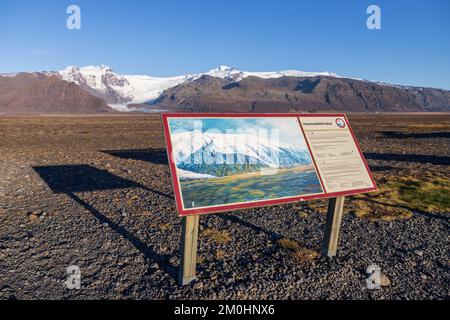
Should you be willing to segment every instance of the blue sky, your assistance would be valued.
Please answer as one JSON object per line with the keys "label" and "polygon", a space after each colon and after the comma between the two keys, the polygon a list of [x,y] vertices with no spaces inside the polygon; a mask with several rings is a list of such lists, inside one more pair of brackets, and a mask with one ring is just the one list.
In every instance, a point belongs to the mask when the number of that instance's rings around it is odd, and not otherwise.
{"label": "blue sky", "polygon": [[[158,1],[42,0],[38,1],[0,0],[0,72],[6,72],[62,69],[68,65],[84,65],[107,64],[119,73],[164,76],[205,71],[222,64],[248,71],[269,71],[285,69],[295,69],[307,71],[330,71],[346,76],[404,84],[436,87],[450,89],[450,1],[397,0],[393,1],[363,1],[359,0],[333,1],[257,1],[253,0],[203,1]],[[381,6],[381,30],[369,30],[366,26],[366,9],[371,3]],[[81,30],[67,30],[66,25],[66,9],[71,3],[81,7]]]}
{"label": "blue sky", "polygon": [[233,119],[219,118],[205,118],[200,120],[187,118],[177,118],[169,119],[170,130],[172,134],[188,131],[199,130],[203,132],[240,134],[244,133],[254,135],[255,139],[278,139],[275,141],[306,149],[306,143],[301,132],[300,125],[296,117],[280,118],[237,118]]}

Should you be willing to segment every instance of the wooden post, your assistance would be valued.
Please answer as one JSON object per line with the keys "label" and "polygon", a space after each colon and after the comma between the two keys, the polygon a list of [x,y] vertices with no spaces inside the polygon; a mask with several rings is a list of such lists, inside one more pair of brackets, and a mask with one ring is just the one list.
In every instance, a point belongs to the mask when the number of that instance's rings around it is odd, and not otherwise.
{"label": "wooden post", "polygon": [[182,234],[181,245],[181,254],[180,267],[179,280],[181,285],[187,285],[196,278],[196,264],[197,248],[197,244],[199,221],[199,215],[193,215],[184,217],[183,218]]}
{"label": "wooden post", "polygon": [[333,198],[329,199],[327,214],[327,218],[324,236],[324,240],[322,248],[322,254],[333,258],[336,254],[338,242],[339,233],[345,198],[343,195],[342,197]]}

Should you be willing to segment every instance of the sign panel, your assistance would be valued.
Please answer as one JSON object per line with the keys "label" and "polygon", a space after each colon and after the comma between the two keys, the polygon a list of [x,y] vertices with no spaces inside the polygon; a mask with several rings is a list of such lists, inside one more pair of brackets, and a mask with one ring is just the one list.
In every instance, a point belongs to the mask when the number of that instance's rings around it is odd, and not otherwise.
{"label": "sign panel", "polygon": [[178,211],[180,216],[224,211],[359,193],[378,190],[355,139],[345,115],[277,114],[162,114],[169,161]]}

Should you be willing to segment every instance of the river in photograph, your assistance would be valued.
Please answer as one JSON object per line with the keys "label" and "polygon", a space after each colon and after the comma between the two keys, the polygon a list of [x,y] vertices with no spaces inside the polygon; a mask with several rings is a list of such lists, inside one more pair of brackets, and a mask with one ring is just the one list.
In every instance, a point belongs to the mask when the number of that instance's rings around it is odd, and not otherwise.
{"label": "river in photograph", "polygon": [[292,168],[280,169],[275,172],[263,172],[247,173],[222,177],[203,179],[180,180],[182,194],[185,209],[209,206],[249,202],[250,201],[267,200],[287,197],[302,196],[310,194],[323,193],[315,170],[308,166],[298,166]]}

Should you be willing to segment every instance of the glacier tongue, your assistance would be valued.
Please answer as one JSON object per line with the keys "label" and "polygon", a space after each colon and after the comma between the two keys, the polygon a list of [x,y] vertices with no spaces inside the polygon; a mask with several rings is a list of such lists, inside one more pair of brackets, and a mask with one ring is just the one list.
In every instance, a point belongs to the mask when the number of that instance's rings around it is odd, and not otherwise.
{"label": "glacier tongue", "polygon": [[175,161],[178,168],[188,171],[203,174],[209,174],[215,176],[222,176],[240,172],[247,172],[269,168],[290,167],[298,165],[309,165],[312,161],[310,154],[305,148],[299,147],[297,148],[266,138],[249,134],[234,134],[208,133],[197,130],[195,131],[174,133],[172,136],[173,149],[175,153]]}

